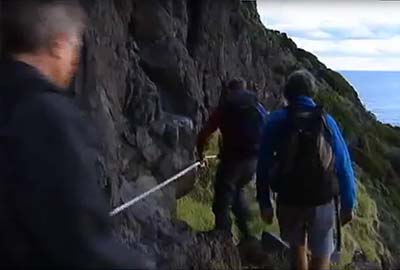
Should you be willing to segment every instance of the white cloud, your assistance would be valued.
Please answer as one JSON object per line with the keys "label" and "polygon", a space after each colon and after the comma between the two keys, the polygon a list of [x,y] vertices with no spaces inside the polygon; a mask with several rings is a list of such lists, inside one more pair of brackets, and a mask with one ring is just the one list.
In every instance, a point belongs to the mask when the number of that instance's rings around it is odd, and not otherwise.
{"label": "white cloud", "polygon": [[360,25],[355,28],[348,29],[343,29],[344,33],[342,34],[346,37],[357,38],[376,38],[376,34],[371,28],[366,25]]}
{"label": "white cloud", "polygon": [[374,0],[331,2],[326,0],[312,1],[297,1],[293,0],[269,1],[258,0],[258,5],[261,17],[266,27],[286,32],[301,47],[314,53],[329,66],[336,69],[400,70],[400,18],[399,14],[400,8],[400,1],[382,1]]}
{"label": "white cloud", "polygon": [[332,34],[329,33],[321,30],[313,30],[315,31],[311,31],[307,33],[307,36],[311,38],[318,39],[329,39],[333,38]]}
{"label": "white cloud", "polygon": [[284,24],[287,29],[319,29],[322,27],[327,27],[341,29],[351,29],[355,27],[361,27],[365,25],[390,26],[400,26],[400,17],[398,16],[400,7],[400,2],[390,1],[367,0],[363,1],[331,2],[317,1],[319,2],[309,1],[267,1],[259,0],[258,5],[262,16],[267,26],[269,19],[274,25],[274,22],[280,22]]}
{"label": "white cloud", "polygon": [[377,71],[400,71],[400,57],[396,58],[385,58],[363,57],[343,57],[339,56],[333,57],[322,56],[318,58],[329,67],[335,70],[348,70],[346,71],[355,70],[363,70],[368,71],[372,70]]}
{"label": "white cloud", "polygon": [[345,56],[367,56],[396,57],[400,57],[400,35],[385,39],[355,39],[333,40],[315,40],[303,38],[298,38],[294,37],[293,39],[299,47],[306,48],[312,52],[316,54],[333,54]]}

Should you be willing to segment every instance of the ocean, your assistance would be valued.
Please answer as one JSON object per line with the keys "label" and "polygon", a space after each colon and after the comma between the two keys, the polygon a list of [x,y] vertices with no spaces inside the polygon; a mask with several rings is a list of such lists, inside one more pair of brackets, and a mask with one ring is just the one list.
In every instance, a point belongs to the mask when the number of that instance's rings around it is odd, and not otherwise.
{"label": "ocean", "polygon": [[375,114],[381,122],[390,124],[400,126],[400,72],[378,71],[339,71],[350,83],[357,91],[361,100],[368,110]]}

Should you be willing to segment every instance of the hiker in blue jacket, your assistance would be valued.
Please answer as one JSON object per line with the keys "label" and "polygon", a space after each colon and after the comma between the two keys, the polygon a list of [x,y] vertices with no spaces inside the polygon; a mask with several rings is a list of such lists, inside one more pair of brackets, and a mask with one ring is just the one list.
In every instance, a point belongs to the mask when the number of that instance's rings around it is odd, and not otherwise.
{"label": "hiker in blue jacket", "polygon": [[[289,78],[285,88],[285,96],[289,103],[286,108],[273,112],[270,116],[264,130],[259,158],[257,177],[257,196],[263,220],[270,225],[273,221],[274,213],[270,190],[277,193],[277,214],[282,238],[291,245],[292,269],[314,269],[321,270],[329,269],[330,259],[333,249],[333,239],[335,219],[335,208],[332,201],[335,196],[340,194],[341,208],[341,221],[343,226],[352,220],[356,201],[356,182],[348,149],[340,130],[333,117],[323,112],[322,107],[318,106],[312,98],[315,92],[315,80],[312,74],[304,69],[293,73]],[[309,268],[306,255],[307,245],[312,254],[312,260]]]}

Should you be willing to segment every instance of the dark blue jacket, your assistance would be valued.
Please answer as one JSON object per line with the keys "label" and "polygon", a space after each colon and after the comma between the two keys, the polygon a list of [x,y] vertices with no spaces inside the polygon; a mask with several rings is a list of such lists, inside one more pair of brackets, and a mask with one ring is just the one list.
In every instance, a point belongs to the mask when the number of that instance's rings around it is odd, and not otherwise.
{"label": "dark blue jacket", "polygon": [[[257,197],[261,207],[266,208],[271,207],[269,176],[269,171],[273,163],[273,152],[281,137],[278,131],[280,126],[286,122],[288,115],[288,109],[283,109],[273,112],[270,116],[264,131],[260,152],[257,176]],[[351,160],[347,146],[340,130],[336,122],[331,115],[327,115],[326,119],[329,127],[333,135],[333,149],[336,160],[336,168],[339,184],[342,208],[353,209],[356,204],[356,197],[357,187]],[[296,103],[298,105],[306,107],[315,107],[316,105],[314,101],[308,97],[303,96],[297,98]]]}
{"label": "dark blue jacket", "polygon": [[0,210],[0,269],[83,269],[89,268],[122,269],[142,269],[147,268],[142,259],[114,240],[107,204],[98,183],[99,172],[96,165],[99,154],[98,149],[97,134],[72,100],[61,93],[34,68],[23,63],[7,60],[0,63]]}

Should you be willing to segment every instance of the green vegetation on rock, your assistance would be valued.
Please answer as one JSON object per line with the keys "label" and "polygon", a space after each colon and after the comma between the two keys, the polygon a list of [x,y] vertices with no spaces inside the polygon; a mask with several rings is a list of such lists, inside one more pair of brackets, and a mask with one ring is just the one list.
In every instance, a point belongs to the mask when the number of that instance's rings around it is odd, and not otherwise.
{"label": "green vegetation on rock", "polygon": [[366,188],[363,184],[359,183],[359,202],[357,210],[357,216],[351,224],[345,227],[343,231],[344,241],[344,247],[343,251],[342,264],[346,265],[351,263],[353,255],[357,250],[361,250],[370,262],[379,262],[384,250],[381,240],[377,231],[379,222],[378,217],[378,211],[376,203],[369,195]]}
{"label": "green vegetation on rock", "polygon": [[203,232],[212,230],[214,226],[214,218],[210,206],[204,203],[198,201],[190,196],[185,197],[178,200],[177,211],[178,218],[187,222],[194,230]]}

